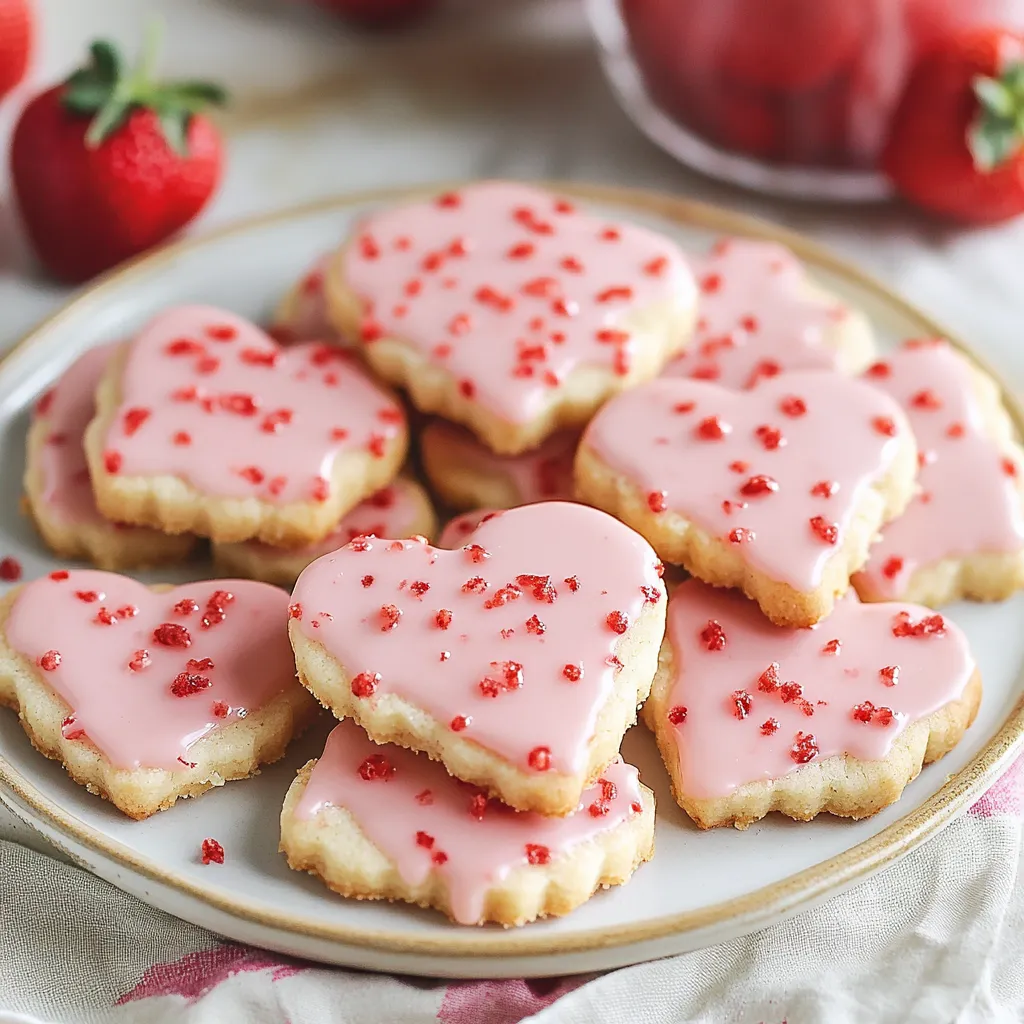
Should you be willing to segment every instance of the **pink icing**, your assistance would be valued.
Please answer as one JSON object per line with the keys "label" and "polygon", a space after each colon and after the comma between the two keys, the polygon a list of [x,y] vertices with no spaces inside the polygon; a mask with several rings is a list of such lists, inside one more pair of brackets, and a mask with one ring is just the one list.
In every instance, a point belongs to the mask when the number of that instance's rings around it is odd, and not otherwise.
{"label": "pink icing", "polygon": [[[362,832],[395,865],[401,878],[410,886],[419,885],[435,870],[447,884],[453,916],[461,924],[477,924],[483,913],[487,889],[502,882],[511,870],[528,865],[531,848],[534,862],[551,862],[577,845],[618,827],[639,812],[643,804],[636,769],[618,759],[603,772],[604,787],[600,782],[584,792],[577,812],[565,818],[547,818],[534,813],[519,813],[494,800],[484,801],[476,788],[455,780],[438,764],[399,747],[374,745],[354,723],[342,722],[331,733],[295,811],[300,819],[311,819],[327,805],[343,807],[352,815]],[[372,777],[364,779],[359,770],[368,758],[385,758],[383,765],[364,772]]]}
{"label": "pink icing", "polygon": [[406,418],[399,402],[372,381],[349,353],[321,344],[309,343],[283,349],[253,324],[229,312],[211,307],[194,306],[174,308],[156,316],[134,340],[122,377],[122,402],[105,440],[107,466],[124,475],[173,475],[206,493],[235,498],[253,497],[272,503],[327,500],[334,457],[364,449],[380,455],[401,430]]}
{"label": "pink icing", "polygon": [[[904,427],[899,407],[891,398],[863,382],[830,372],[804,370],[767,381],[752,392],[735,392],[701,380],[660,379],[624,393],[606,404],[590,424],[582,441],[608,465],[642,489],[657,512],[661,507],[681,514],[718,539],[731,540],[755,569],[804,593],[819,585],[824,564],[842,543],[846,529],[863,492],[882,477],[898,451]],[[837,527],[834,544],[814,529],[812,519],[823,529]],[[761,477],[768,477],[778,488],[755,493]],[[708,437],[717,421],[725,435],[720,438]],[[816,486],[833,484],[814,494]]]}
{"label": "pink icing", "polygon": [[[830,618],[806,630],[775,627],[741,594],[689,580],[675,588],[668,609],[668,635],[674,651],[676,674],[669,696],[669,723],[684,716],[671,710],[686,708],[685,718],[674,726],[684,793],[696,799],[721,798],[747,782],[779,778],[798,768],[812,748],[797,735],[812,736],[818,750],[811,762],[846,753],[865,762],[883,759],[908,723],[927,717],[961,695],[975,668],[966,638],[956,626],[924,607],[907,604],[860,604],[852,593],[837,603]],[[913,625],[932,616],[942,624],[942,633],[920,636],[894,636],[901,612],[907,612]],[[719,624],[724,634],[724,647],[719,650],[703,636],[710,622]],[[774,662],[780,689],[772,689],[771,672],[763,690],[758,681]],[[884,669],[897,668],[896,685],[887,685]],[[741,718],[736,697],[747,712]],[[803,690],[785,689],[791,682]]]}
{"label": "pink icing", "polygon": [[1024,542],[1024,522],[1017,485],[1021,467],[1005,455],[985,431],[982,414],[973,392],[970,367],[944,340],[905,345],[871,367],[864,378],[893,396],[904,408],[921,451],[918,480],[920,491],[902,516],[886,526],[857,582],[874,596],[887,600],[903,594],[914,571],[942,560],[980,553],[1002,554],[1020,551]]}
{"label": "pink icing", "polygon": [[[450,552],[413,541],[373,540],[351,544],[314,562],[300,575],[292,596],[304,635],[319,642],[354,675],[379,674],[376,693],[396,693],[445,724],[463,716],[468,722],[456,731],[516,765],[526,766],[537,748],[550,750],[550,770],[570,773],[582,769],[597,714],[612,690],[615,667],[609,664],[621,635],[609,626],[608,616],[619,611],[633,624],[647,599],[641,587],[660,599],[659,562],[648,544],[629,528],[597,509],[568,503],[541,503],[510,510],[481,525],[472,536],[473,547]],[[536,583],[523,582],[518,599],[498,592],[526,574],[549,578],[557,594],[551,603],[538,598]],[[521,665],[521,687],[504,689],[509,663]],[[500,688],[496,696],[487,696],[480,685],[488,679]],[[566,665],[580,668],[580,678],[570,681],[564,672]],[[471,593],[464,588],[477,577],[488,585]],[[439,629],[438,612],[450,612],[450,626]],[[401,613],[393,628],[387,628],[390,607]],[[417,595],[420,583],[430,588]]]}
{"label": "pink icing", "polygon": [[461,392],[510,422],[526,423],[548,407],[551,391],[578,366],[590,365],[627,373],[637,341],[622,327],[632,312],[663,303],[689,308],[697,298],[692,276],[680,249],[668,239],[638,226],[619,224],[581,212],[565,200],[527,185],[488,181],[432,200],[383,211],[368,218],[346,255],[346,281],[365,303],[364,342],[383,336],[398,336],[457,378]]}
{"label": "pink icing", "polygon": [[493,453],[469,432],[457,426],[435,419],[426,426],[421,443],[443,445],[470,472],[489,475],[499,475],[510,480],[518,495],[517,505],[546,500],[572,500],[574,496],[573,475],[573,460],[580,435],[578,431],[563,431],[550,436],[537,448],[516,456],[503,456]]}
{"label": "pink icing", "polygon": [[106,523],[96,507],[82,441],[85,429],[95,412],[94,397],[97,385],[116,345],[111,344],[89,349],[68,368],[57,383],[39,399],[33,414],[33,421],[45,420],[47,427],[47,439],[40,452],[39,459],[42,487],[41,496],[48,514],[67,523]]}
{"label": "pink icing", "polygon": [[358,536],[373,534],[380,537],[407,537],[418,524],[421,505],[417,487],[408,480],[398,478],[390,485],[382,489],[350,511],[333,531],[319,543],[296,549],[284,549],[254,541],[245,542],[245,546],[255,552],[272,557],[304,555],[311,559],[330,552]]}
{"label": "pink icing", "polygon": [[287,299],[287,316],[276,318],[269,332],[282,343],[291,343],[311,341],[325,341],[337,344],[344,343],[329,316],[324,287],[325,273],[333,254],[325,254],[316,260],[294,287]]}
{"label": "pink icing", "polygon": [[833,369],[838,367],[837,351],[824,343],[826,333],[851,314],[848,308],[837,301],[805,293],[806,270],[788,249],[776,243],[734,238],[720,240],[706,257],[691,260],[700,290],[696,332],[688,347],[665,368],[664,375],[707,379],[733,389],[743,389],[784,370]]}
{"label": "pink icing", "polygon": [[[71,709],[62,731],[68,740],[83,732],[115,767],[181,769],[191,746],[217,726],[242,718],[294,684],[294,665],[285,627],[288,600],[286,592],[266,584],[239,580],[216,580],[191,583],[157,594],[129,577],[92,570],[58,572],[25,585],[13,605],[5,629],[8,645],[38,666],[38,675]],[[204,629],[202,623],[212,596],[222,590],[234,596],[224,607],[224,619]],[[190,646],[169,646],[156,639],[158,628],[167,623],[186,628]],[[211,659],[213,667],[188,667],[187,662]],[[176,604],[192,599],[198,610],[176,609]],[[171,691],[174,685],[194,692],[178,697]],[[177,682],[182,672],[194,678]]]}
{"label": "pink icing", "polygon": [[455,516],[446,524],[438,540],[438,546],[442,548],[455,548],[464,545],[469,537],[478,527],[484,521],[502,514],[503,510],[493,509],[477,509]]}

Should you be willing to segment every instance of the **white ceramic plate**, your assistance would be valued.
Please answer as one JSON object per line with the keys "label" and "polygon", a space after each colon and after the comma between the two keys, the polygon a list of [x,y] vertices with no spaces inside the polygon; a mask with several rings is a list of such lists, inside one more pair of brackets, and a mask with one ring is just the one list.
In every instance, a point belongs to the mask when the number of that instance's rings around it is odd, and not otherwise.
{"label": "white ceramic plate", "polygon": [[[774,816],[742,833],[727,828],[701,834],[674,804],[653,741],[642,728],[627,736],[623,751],[658,797],[657,854],[627,886],[600,894],[568,917],[515,930],[459,928],[435,913],[397,904],[348,901],[330,894],[317,880],[289,871],[278,848],[278,808],[297,767],[320,751],[327,723],[297,743],[284,760],[251,781],[237,782],[136,824],[67,779],[61,767],[35,754],[13,714],[0,710],[0,799],[90,870],[155,906],[232,938],[315,959],[378,970],[463,977],[550,975],[608,968],[692,949],[767,926],[849,886],[926,840],[984,790],[1014,754],[1024,732],[1024,630],[1019,629],[1024,596],[998,606],[957,606],[948,611],[973,642],[986,690],[978,720],[957,749],[910,784],[899,804],[859,824],[825,816],[807,825]],[[182,302],[210,302],[260,319],[314,257],[337,243],[362,209],[393,194],[339,200],[240,225],[201,240],[173,246],[112,275],[80,296],[26,339],[0,367],[0,553],[18,556],[30,579],[56,567],[18,510],[27,411],[33,400],[83,348],[127,335],[161,307]],[[722,232],[780,238],[799,253],[827,285],[868,311],[886,343],[905,336],[941,333],[938,327],[877,284],[802,238],[728,212],[655,195],[615,190],[566,188],[597,203],[612,215],[643,220],[697,249]],[[225,865],[203,867],[196,857],[205,836],[217,837],[227,850]],[[184,578],[209,574],[199,563]]]}

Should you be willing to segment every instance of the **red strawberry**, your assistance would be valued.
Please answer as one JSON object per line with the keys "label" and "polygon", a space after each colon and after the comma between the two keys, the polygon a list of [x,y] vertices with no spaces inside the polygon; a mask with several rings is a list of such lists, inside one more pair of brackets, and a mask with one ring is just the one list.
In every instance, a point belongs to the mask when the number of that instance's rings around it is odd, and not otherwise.
{"label": "red strawberry", "polygon": [[222,158],[221,141],[216,127],[198,112],[208,105],[223,103],[226,94],[217,86],[201,82],[155,83],[150,75],[156,41],[152,39],[138,68],[126,70],[116,49],[106,41],[92,43],[90,64],[31,101],[21,114],[12,139],[11,168],[15,195],[26,229],[40,260],[55,277],[72,282],[82,281],[160,242],[190,222],[206,204],[220,178]]}
{"label": "red strawberry", "polygon": [[368,27],[393,27],[413,21],[425,15],[436,6],[437,0],[313,0],[316,4],[359,24]]}
{"label": "red strawberry", "polygon": [[1024,211],[1024,35],[1001,29],[978,29],[957,34],[929,53],[914,68],[894,116],[881,163],[901,195],[928,210],[965,223],[983,224],[1003,221]]}
{"label": "red strawberry", "polygon": [[0,0],[0,98],[17,86],[26,73],[31,53],[34,34],[34,22],[33,13],[29,0]]}

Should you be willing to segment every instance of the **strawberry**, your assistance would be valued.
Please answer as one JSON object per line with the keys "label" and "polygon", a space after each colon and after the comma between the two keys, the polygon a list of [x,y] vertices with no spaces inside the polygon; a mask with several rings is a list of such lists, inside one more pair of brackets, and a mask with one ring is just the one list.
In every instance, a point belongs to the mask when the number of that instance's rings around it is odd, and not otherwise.
{"label": "strawberry", "polygon": [[203,82],[154,83],[151,73],[157,43],[152,33],[137,68],[126,70],[117,51],[109,42],[93,42],[90,63],[60,84],[35,97],[22,112],[12,138],[11,169],[16,202],[38,257],[52,275],[68,282],[80,282],[166,239],[193,219],[207,203],[221,175],[222,149],[218,129],[198,111],[225,101],[221,87]]}
{"label": "strawberry", "polygon": [[26,73],[32,48],[34,33],[34,19],[29,0],[0,0],[0,98],[17,86]]}
{"label": "strawberry", "polygon": [[923,57],[913,69],[891,123],[881,165],[897,189],[907,199],[928,210],[963,223],[980,224],[995,223],[1024,213],[1024,35],[993,27],[956,33]]}

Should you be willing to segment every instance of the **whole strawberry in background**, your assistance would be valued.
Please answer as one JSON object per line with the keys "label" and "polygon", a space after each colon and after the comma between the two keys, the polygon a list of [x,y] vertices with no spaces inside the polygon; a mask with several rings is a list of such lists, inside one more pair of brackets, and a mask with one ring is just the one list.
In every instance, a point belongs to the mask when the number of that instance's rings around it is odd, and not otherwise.
{"label": "whole strawberry in background", "polygon": [[168,238],[194,218],[206,204],[221,178],[222,146],[217,128],[200,112],[208,106],[225,102],[225,92],[215,84],[191,81],[157,83],[151,75],[158,41],[151,31],[138,66],[126,69],[116,48],[104,40],[92,43],[89,64],[60,84],[35,97],[22,112],[13,134],[10,157],[14,196],[30,240],[41,262],[55,278],[78,283]]}
{"label": "whole strawberry in background", "polygon": [[1024,35],[993,27],[961,32],[950,36],[925,55],[914,68],[893,119],[882,166],[902,196],[929,211],[963,223],[985,224],[1003,221],[1024,212]]}
{"label": "whole strawberry in background", "polygon": [[438,0],[313,0],[314,4],[335,13],[348,20],[363,27],[378,28],[401,27],[426,15],[437,6]]}
{"label": "whole strawberry in background", "polygon": [[20,83],[27,70],[31,54],[34,35],[34,14],[29,0],[0,0],[0,100]]}

